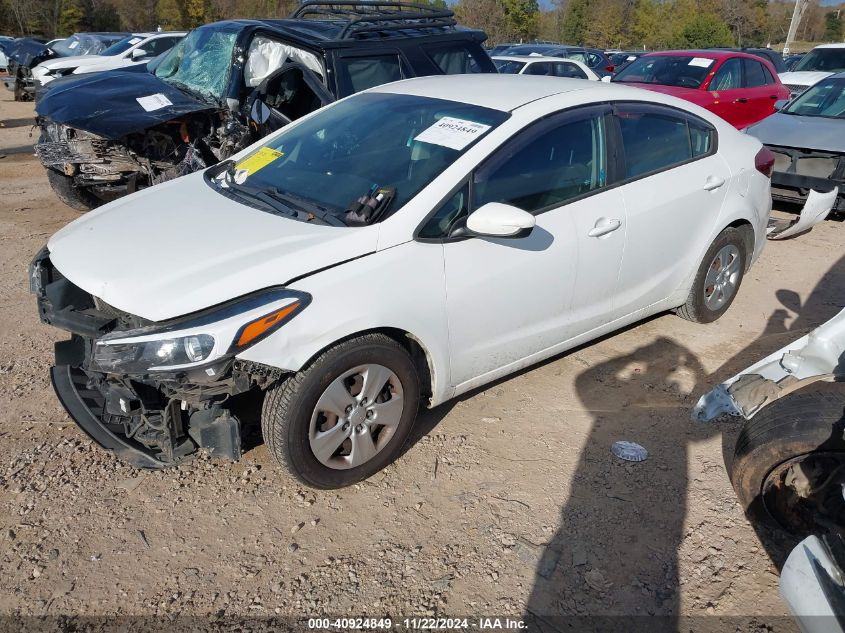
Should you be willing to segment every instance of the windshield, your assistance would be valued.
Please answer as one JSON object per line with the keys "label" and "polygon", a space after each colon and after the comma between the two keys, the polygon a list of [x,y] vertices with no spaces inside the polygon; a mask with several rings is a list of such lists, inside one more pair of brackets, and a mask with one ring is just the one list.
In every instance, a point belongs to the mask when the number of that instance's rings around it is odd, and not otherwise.
{"label": "windshield", "polygon": [[690,56],[659,55],[640,57],[618,72],[613,78],[613,82],[631,82],[653,84],[689,88],[699,88],[706,77],[715,61],[709,58]]}
{"label": "windshield", "polygon": [[229,174],[216,175],[218,185],[236,195],[244,191],[253,199],[267,193],[287,201],[288,205],[299,211],[317,210],[330,224],[353,225],[375,222],[400,208],[451,164],[477,140],[508,118],[507,113],[471,105],[419,96],[372,93],[364,93],[329,106],[313,116],[288,128],[235,165]]}
{"label": "windshield", "polygon": [[827,79],[811,87],[790,103],[783,111],[790,114],[834,118],[845,118],[845,78],[840,79]]}
{"label": "windshield", "polygon": [[114,56],[124,52],[136,44],[142,41],[143,37],[133,36],[129,36],[119,41],[105,49],[100,54],[104,56]]}
{"label": "windshield", "polygon": [[218,100],[222,99],[228,82],[237,32],[216,30],[211,28],[199,28],[192,31],[171,49],[155,70],[156,76],[178,87]]}
{"label": "windshield", "polygon": [[499,73],[512,74],[518,74],[526,64],[526,62],[506,60],[493,60]]}
{"label": "windshield", "polygon": [[793,71],[797,72],[804,71],[812,71],[839,72],[845,70],[845,48],[816,48],[802,58],[795,66]]}

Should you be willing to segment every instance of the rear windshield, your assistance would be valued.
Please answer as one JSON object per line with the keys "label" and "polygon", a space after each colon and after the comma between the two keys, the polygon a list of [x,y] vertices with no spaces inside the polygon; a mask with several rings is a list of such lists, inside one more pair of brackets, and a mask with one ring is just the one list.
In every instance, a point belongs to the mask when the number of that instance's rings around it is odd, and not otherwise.
{"label": "rear windshield", "polygon": [[524,67],[526,62],[511,60],[494,60],[494,64],[495,64],[499,73],[508,74],[519,74]]}
{"label": "rear windshield", "polygon": [[834,118],[845,118],[845,79],[826,79],[808,89],[788,105],[783,111],[789,114]]}
{"label": "rear windshield", "polygon": [[816,48],[809,53],[800,60],[792,70],[796,72],[803,71],[812,71],[839,72],[845,70],[845,48]]}
{"label": "rear windshield", "polygon": [[699,88],[713,66],[716,60],[703,57],[674,55],[643,56],[633,61],[614,76],[613,81],[653,84],[687,88]]}

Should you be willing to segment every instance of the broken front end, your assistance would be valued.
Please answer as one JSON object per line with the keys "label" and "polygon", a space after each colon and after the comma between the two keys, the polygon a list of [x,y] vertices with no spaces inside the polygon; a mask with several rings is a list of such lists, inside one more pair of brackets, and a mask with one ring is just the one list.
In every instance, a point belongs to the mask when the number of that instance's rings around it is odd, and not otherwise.
{"label": "broken front end", "polygon": [[42,132],[35,151],[45,168],[52,172],[50,181],[59,196],[76,208],[83,206],[89,208],[144,188],[205,168],[241,150],[252,142],[252,137],[247,127],[238,123],[227,111],[202,113],[167,122],[142,132],[129,134],[117,141],[96,134],[38,117]]}
{"label": "broken front end", "polygon": [[91,438],[132,466],[156,469],[177,464],[203,448],[213,455],[236,460],[241,456],[241,422],[235,414],[237,396],[265,389],[284,377],[285,371],[235,358],[237,354],[270,334],[293,317],[309,303],[310,296],[285,289],[269,289],[188,317],[155,323],[118,310],[70,282],[52,265],[46,247],[33,261],[30,271],[30,289],[37,297],[39,316],[43,322],[73,333],[70,340],[55,344],[56,365],[49,370],[56,394],[70,416]]}

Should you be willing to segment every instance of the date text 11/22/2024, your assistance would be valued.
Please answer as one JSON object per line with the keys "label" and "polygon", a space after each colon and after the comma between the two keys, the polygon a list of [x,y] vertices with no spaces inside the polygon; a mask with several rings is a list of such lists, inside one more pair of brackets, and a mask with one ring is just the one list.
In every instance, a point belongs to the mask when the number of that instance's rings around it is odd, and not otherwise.
{"label": "date text 11/22/2024", "polygon": [[307,624],[309,629],[318,630],[386,630],[396,628],[400,630],[521,630],[527,629],[527,624],[518,618],[481,617],[476,619],[460,618],[419,617],[394,619],[390,618],[377,618],[353,617],[351,618],[309,618]]}

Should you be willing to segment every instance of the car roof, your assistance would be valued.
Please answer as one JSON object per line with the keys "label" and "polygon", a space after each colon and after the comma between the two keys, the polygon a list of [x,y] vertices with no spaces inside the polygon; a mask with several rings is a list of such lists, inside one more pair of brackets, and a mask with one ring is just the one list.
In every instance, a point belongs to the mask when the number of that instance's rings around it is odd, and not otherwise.
{"label": "car roof", "polygon": [[509,56],[505,55],[495,55],[490,58],[495,60],[508,61],[535,62],[539,61],[550,62],[565,62],[573,63],[576,61],[570,59],[557,57],[537,55],[513,55]]}
{"label": "car roof", "polygon": [[443,75],[414,78],[372,88],[371,92],[413,95],[453,101],[508,112],[534,101],[554,95],[573,92],[599,86],[605,89],[619,88],[610,84],[558,77],[542,76],[480,73],[471,75]]}
{"label": "car roof", "polygon": [[829,44],[824,44],[814,47],[817,48],[845,48],[845,43],[833,43]]}

